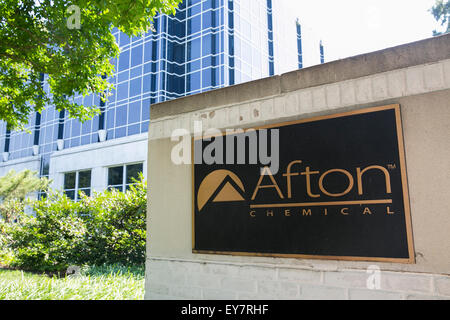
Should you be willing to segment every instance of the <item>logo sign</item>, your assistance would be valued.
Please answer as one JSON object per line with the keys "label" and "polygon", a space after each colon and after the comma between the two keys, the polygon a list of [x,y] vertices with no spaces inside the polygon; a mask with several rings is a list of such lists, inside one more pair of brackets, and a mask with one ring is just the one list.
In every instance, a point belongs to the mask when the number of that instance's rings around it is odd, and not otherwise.
{"label": "logo sign", "polygon": [[211,145],[225,140],[223,136],[194,138],[193,185],[193,253],[267,256],[414,263],[413,245],[407,186],[403,140],[399,104],[285,123],[254,129],[258,141],[249,139],[245,132],[232,134],[232,138],[244,145],[245,159],[251,159],[252,142],[261,145],[260,133],[277,129],[277,145],[264,138],[268,151],[278,151],[278,162],[275,167],[256,161],[243,161],[236,144],[221,149],[224,158],[240,157],[240,162],[218,161],[212,164],[204,164],[200,159],[204,150],[211,150]]}

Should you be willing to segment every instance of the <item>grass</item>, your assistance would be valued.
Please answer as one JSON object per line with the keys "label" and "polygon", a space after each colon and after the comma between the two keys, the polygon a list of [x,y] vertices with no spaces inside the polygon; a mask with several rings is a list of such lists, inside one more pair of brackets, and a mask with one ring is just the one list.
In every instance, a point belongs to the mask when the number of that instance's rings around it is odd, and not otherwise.
{"label": "grass", "polygon": [[142,300],[144,296],[144,267],[102,266],[104,267],[86,267],[81,270],[80,275],[61,278],[23,272],[0,269],[0,300]]}

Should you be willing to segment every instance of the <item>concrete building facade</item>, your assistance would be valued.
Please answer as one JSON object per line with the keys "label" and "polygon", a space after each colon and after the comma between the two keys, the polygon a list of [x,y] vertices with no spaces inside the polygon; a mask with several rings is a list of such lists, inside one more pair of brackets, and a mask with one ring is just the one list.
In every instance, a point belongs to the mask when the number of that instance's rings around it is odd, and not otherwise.
{"label": "concrete building facade", "polygon": [[[448,233],[450,224],[448,192],[450,183],[450,34],[439,37],[333,62],[235,86],[159,104],[153,106],[149,135],[148,178],[150,188],[147,223],[148,232],[146,274],[146,299],[450,299],[450,239]],[[400,104],[404,139],[414,247],[415,262],[411,264],[376,262],[303,259],[193,253],[192,185],[193,173],[192,164],[175,165],[171,160],[171,153],[177,142],[169,138],[175,129],[184,128],[193,134],[195,121],[200,121],[204,129],[249,128],[392,104]]]}

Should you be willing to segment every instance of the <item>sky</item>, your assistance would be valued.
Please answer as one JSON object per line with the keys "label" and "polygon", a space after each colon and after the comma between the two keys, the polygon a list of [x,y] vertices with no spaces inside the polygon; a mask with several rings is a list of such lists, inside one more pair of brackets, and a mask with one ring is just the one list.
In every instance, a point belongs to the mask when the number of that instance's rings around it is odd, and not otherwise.
{"label": "sky", "polygon": [[288,0],[295,1],[301,22],[313,30],[324,41],[326,61],[331,61],[347,57],[374,51],[427,38],[432,37],[432,31],[439,27],[429,10],[434,4],[435,0]]}

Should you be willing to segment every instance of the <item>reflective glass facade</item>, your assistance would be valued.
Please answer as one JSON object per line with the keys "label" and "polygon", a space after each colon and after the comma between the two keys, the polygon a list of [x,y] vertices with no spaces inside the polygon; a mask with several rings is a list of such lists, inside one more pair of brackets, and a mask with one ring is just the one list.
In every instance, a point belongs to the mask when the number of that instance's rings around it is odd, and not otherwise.
{"label": "reflective glass facade", "polygon": [[141,37],[130,37],[116,30],[114,34],[121,50],[119,58],[113,60],[116,70],[116,74],[108,80],[116,87],[111,93],[105,111],[105,128],[107,132],[107,140],[147,132],[150,117],[149,106],[152,104],[225,86],[225,53],[224,49],[225,27],[224,15],[226,8],[224,0],[190,0],[180,5],[175,16],[160,15],[155,19],[154,26],[157,32],[149,32]]}
{"label": "reflective glass facade", "polygon": [[[33,142],[33,134],[27,133],[26,131],[18,132],[12,131],[11,133],[6,127],[6,125],[3,125],[4,133],[4,140],[2,144],[9,148],[5,149],[5,153],[9,151],[9,159],[12,160],[21,158],[31,156],[33,152],[32,150]],[[30,132],[34,132],[34,125],[36,118],[36,114],[30,117],[28,124],[24,128]]]}
{"label": "reflective glass facade", "polygon": [[[107,80],[115,86],[106,103],[102,103],[99,97],[94,95],[71,97],[75,102],[89,106],[99,106],[102,111],[100,115],[84,123],[71,119],[63,112],[58,112],[53,106],[49,106],[40,114],[30,115],[30,121],[26,128],[32,132],[8,132],[5,123],[0,123],[0,146],[4,152],[9,153],[9,160],[21,158],[38,154],[41,158],[41,175],[48,175],[51,154],[57,150],[58,141],[63,143],[64,149],[99,143],[99,130],[105,130],[107,140],[131,136],[147,132],[150,118],[150,106],[155,103],[261,78],[298,68],[299,64],[298,36],[296,19],[289,10],[284,0],[184,0],[174,16],[159,15],[154,22],[155,32],[150,31],[139,37],[130,37],[117,30],[112,31],[120,48],[120,56],[111,61],[115,68],[115,74]],[[44,89],[48,91],[48,86],[44,78]],[[40,146],[37,154],[34,146]],[[319,47],[316,54],[319,58]]]}

